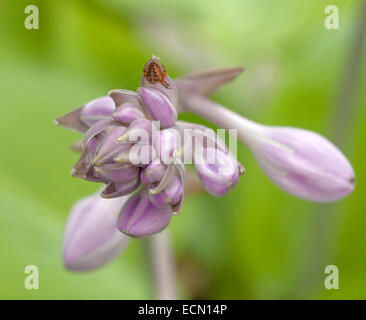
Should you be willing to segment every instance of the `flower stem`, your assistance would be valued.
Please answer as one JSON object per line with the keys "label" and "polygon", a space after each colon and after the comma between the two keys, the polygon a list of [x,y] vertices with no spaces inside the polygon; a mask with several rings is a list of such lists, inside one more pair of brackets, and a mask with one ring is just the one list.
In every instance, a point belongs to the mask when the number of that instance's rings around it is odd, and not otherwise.
{"label": "flower stem", "polygon": [[213,101],[203,96],[191,94],[184,99],[184,110],[189,111],[204,118],[220,128],[225,129],[232,129],[234,128],[238,130],[238,137],[243,141],[248,144],[250,143],[249,139],[250,135],[257,131],[257,129],[260,125],[252,121],[247,119],[240,115]]}
{"label": "flower stem", "polygon": [[177,299],[177,293],[175,273],[175,268],[174,261],[171,249],[170,238],[168,231],[169,230],[165,230],[148,238],[150,255],[155,285],[155,289],[156,299],[163,300],[172,300]]}

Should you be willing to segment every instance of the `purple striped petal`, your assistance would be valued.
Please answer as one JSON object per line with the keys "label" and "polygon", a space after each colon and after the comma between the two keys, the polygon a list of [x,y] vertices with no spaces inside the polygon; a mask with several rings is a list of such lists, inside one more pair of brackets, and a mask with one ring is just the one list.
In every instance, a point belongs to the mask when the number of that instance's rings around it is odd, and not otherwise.
{"label": "purple striped petal", "polygon": [[143,87],[152,88],[160,92],[170,99],[175,105],[178,103],[178,98],[177,89],[174,81],[170,78],[161,62],[158,57],[154,56],[144,65],[144,70],[141,81],[141,86]]}

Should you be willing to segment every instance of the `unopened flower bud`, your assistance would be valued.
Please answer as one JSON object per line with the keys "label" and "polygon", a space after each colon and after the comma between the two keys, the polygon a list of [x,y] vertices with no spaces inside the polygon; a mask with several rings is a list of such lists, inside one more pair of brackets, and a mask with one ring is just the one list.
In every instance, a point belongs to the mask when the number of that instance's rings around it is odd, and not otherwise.
{"label": "unopened flower bud", "polygon": [[256,133],[248,135],[248,143],[263,170],[275,184],[285,191],[304,199],[319,202],[329,202],[338,200],[348,195],[354,189],[355,175],[352,166],[344,155],[328,140],[317,133],[301,129],[286,127],[267,127],[258,125]]}
{"label": "unopened flower bud", "polygon": [[130,236],[139,238],[153,234],[160,231],[166,227],[170,221],[172,214],[171,208],[169,207],[157,208],[150,200],[148,192],[144,189],[143,189],[132,196],[124,205],[117,221],[117,228],[122,232]]}
{"label": "unopened flower bud", "polygon": [[154,89],[150,88],[146,88],[142,87],[143,88],[138,88],[138,92],[141,97],[143,101],[144,106],[149,115],[151,119],[156,121],[160,121],[160,126],[162,129],[174,126],[175,122],[177,119],[177,111],[170,99],[160,92]]}
{"label": "unopened flower bud", "polygon": [[89,127],[93,125],[98,121],[108,119],[115,109],[115,105],[113,100],[109,96],[105,96],[93,100],[86,104],[81,110],[80,115],[80,119]]}
{"label": "unopened flower bud", "polygon": [[104,265],[116,257],[123,251],[127,244],[129,239],[128,237],[120,233],[116,227],[116,223],[119,211],[127,199],[123,198],[105,200],[95,193],[94,195],[84,198],[76,203],[72,209],[68,220],[64,235],[63,246],[63,259],[66,268],[75,271],[85,271],[95,269]]}

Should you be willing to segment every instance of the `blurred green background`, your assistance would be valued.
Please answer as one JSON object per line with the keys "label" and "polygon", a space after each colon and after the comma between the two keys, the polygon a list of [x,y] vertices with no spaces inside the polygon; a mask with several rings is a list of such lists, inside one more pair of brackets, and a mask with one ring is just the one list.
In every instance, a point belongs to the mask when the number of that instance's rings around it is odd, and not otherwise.
{"label": "blurred green background", "polygon": [[[147,299],[155,297],[144,240],[133,240],[123,255],[103,269],[91,273],[75,274],[64,270],[61,258],[61,239],[69,209],[76,200],[97,190],[99,185],[70,177],[70,170],[78,155],[67,148],[80,135],[55,126],[52,121],[62,114],[114,88],[135,89],[139,84],[142,68],[152,54],[160,56],[170,75],[175,77],[196,69],[211,67],[245,66],[246,70],[237,80],[224,87],[213,99],[258,122],[275,125],[289,125],[317,131],[337,143],[354,166],[357,178],[356,191],[347,198],[335,204],[314,204],[294,198],[275,187],[262,172],[245,146],[239,145],[238,154],[247,171],[236,188],[220,200],[203,193],[187,200],[181,215],[173,219],[170,227],[177,264],[180,297],[184,298],[223,299],[366,299],[366,217],[365,213],[366,171],[366,128],[365,53],[354,45],[360,22],[361,1],[320,0],[304,1],[283,0],[275,1],[236,0],[216,1],[110,0],[98,1],[66,0],[24,1],[2,0],[0,4],[0,87],[1,109],[0,142],[0,299]],[[40,289],[28,291],[24,287],[24,267],[32,264],[38,266],[40,273]],[[39,30],[26,30],[24,26],[24,8],[29,4],[37,4],[40,14]],[[324,9],[330,3],[339,7],[340,30],[327,30],[324,26]],[[339,290],[324,289],[324,266],[333,264],[339,267]],[[184,114],[182,119],[206,123],[194,115]],[[354,50],[358,50],[360,62],[353,71],[352,66],[357,61]]]}

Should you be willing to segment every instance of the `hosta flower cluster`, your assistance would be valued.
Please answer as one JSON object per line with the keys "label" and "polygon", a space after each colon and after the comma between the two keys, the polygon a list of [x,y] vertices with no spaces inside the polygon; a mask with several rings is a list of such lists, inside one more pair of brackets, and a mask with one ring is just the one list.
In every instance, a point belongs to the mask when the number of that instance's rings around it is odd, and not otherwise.
{"label": "hosta flower cluster", "polygon": [[108,96],[98,98],[57,119],[57,124],[84,133],[83,139],[73,147],[80,151],[80,157],[72,169],[72,175],[89,181],[103,183],[104,187],[100,194],[91,196],[77,203],[73,209],[66,229],[64,243],[64,259],[67,267],[76,270],[87,270],[101,266],[119,254],[125,246],[129,237],[144,237],[160,231],[168,225],[172,216],[178,214],[182,208],[186,179],[186,164],[193,164],[206,191],[215,196],[221,197],[236,185],[245,170],[222,140],[211,130],[203,126],[178,120],[178,111],[193,111],[225,129],[237,128],[239,138],[249,146],[264,171],[280,188],[304,199],[321,202],[338,200],[352,191],[354,180],[353,169],[341,152],[326,139],[314,133],[300,129],[263,126],[241,117],[209,100],[208,96],[241,72],[240,68],[194,73],[172,81],[157,57],[152,57],[145,66],[141,86],[136,92],[118,89],[110,91]]}

